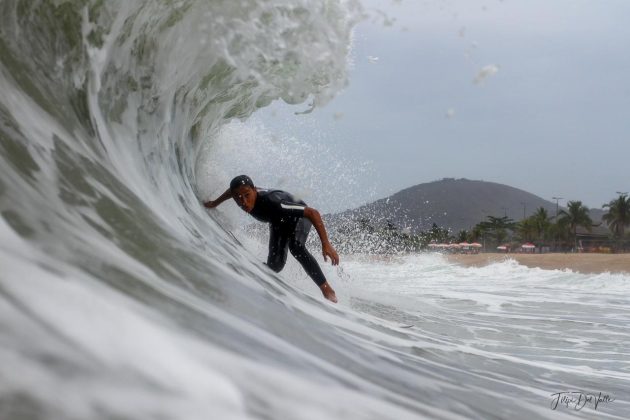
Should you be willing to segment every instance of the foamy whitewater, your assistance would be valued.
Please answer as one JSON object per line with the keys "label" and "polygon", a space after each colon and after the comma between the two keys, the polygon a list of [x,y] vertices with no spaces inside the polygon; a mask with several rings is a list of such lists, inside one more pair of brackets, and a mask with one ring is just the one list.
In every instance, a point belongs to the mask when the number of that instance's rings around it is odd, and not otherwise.
{"label": "foamy whitewater", "polygon": [[[243,132],[254,149],[257,139],[247,122],[256,111],[278,99],[305,108],[323,106],[345,85],[352,30],[362,12],[352,0],[183,1],[0,1],[0,419],[418,419],[555,419],[586,418],[625,419],[630,417],[630,277],[612,274],[592,275],[524,268],[510,261],[483,268],[461,268],[433,254],[395,257],[343,256],[340,268],[323,268],[341,300],[336,306],[326,301],[295,263],[278,275],[264,268],[265,240],[243,229],[232,204],[207,212],[199,202],[219,194],[235,171],[239,148],[228,147]],[[279,182],[283,178],[280,146],[249,156],[258,178]],[[578,406],[565,397],[555,408],[552,394],[571,391],[610,396],[610,400]],[[316,201],[307,184],[301,193],[307,202]],[[317,181],[316,173],[304,173],[302,178]]]}

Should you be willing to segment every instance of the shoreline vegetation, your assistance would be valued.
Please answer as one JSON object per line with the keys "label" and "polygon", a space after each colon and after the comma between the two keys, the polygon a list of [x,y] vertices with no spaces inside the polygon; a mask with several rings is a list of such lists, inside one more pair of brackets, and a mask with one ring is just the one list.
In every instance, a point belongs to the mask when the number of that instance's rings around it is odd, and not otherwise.
{"label": "shoreline vegetation", "polygon": [[[346,254],[365,253],[384,256],[419,253],[428,251],[441,252],[449,262],[468,267],[481,267],[512,259],[526,267],[553,270],[568,270],[584,274],[618,273],[626,275],[630,274],[630,199],[625,193],[602,207],[609,211],[604,215],[601,223],[594,224],[588,214],[588,209],[579,201],[569,201],[567,209],[558,211],[552,216],[542,207],[529,217],[516,222],[506,216],[500,217],[489,216],[467,231],[463,230],[456,233],[435,224],[428,230],[414,232],[409,228],[398,226],[388,220],[372,220],[368,217],[345,220],[335,226],[334,233],[339,252]],[[598,233],[592,232],[593,228],[601,226],[609,228],[605,230],[600,228]]]}
{"label": "shoreline vegetation", "polygon": [[[569,201],[566,209],[556,210],[555,216],[550,216],[545,208],[540,207],[529,217],[516,221],[506,216],[488,216],[469,230],[462,230],[456,233],[434,223],[430,229],[423,231],[397,225],[388,219],[375,220],[369,217],[339,220],[333,230],[339,252],[350,254],[355,253],[394,254],[420,252],[436,248],[449,254],[484,254],[503,251],[503,255],[516,255],[520,252],[534,255],[574,253],[581,256],[586,253],[611,254],[625,254],[625,258],[629,260],[630,242],[630,199],[626,193],[621,193],[618,198],[602,206],[607,210],[600,223],[594,223],[589,214],[589,209],[579,201]],[[602,229],[605,223],[608,229]],[[600,231],[594,232],[594,227]]]}
{"label": "shoreline vegetation", "polygon": [[630,274],[630,255],[626,254],[569,253],[522,254],[488,253],[482,253],[478,254],[454,254],[444,255],[449,262],[468,267],[481,267],[512,259],[516,261],[520,264],[532,268],[539,268],[549,270],[562,270],[567,269],[584,274],[618,273],[627,275]]}

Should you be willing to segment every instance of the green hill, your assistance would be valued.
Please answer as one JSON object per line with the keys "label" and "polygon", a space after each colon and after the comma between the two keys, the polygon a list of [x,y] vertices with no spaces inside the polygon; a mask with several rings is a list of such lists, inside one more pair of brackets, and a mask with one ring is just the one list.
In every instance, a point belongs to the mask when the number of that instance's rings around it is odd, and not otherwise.
{"label": "green hill", "polygon": [[[556,215],[556,204],[523,190],[497,183],[464,179],[445,178],[441,180],[417,185],[400,191],[390,196],[351,210],[328,216],[330,221],[334,226],[346,220],[355,220],[366,219],[376,226],[389,223],[413,233],[429,230],[434,223],[455,233],[463,229],[469,229],[479,222],[485,220],[487,216],[507,216],[517,221],[532,214],[540,207],[547,209],[549,216]],[[601,221],[602,210],[592,208],[591,217],[595,223]]]}

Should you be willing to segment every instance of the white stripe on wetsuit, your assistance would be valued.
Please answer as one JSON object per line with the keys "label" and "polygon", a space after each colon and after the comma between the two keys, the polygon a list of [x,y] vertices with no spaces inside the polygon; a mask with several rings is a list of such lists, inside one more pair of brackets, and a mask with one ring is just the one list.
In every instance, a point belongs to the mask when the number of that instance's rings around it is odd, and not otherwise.
{"label": "white stripe on wetsuit", "polygon": [[283,203],[281,203],[281,207],[284,209],[293,210],[301,210],[305,209],[305,206],[301,205],[287,205]]}

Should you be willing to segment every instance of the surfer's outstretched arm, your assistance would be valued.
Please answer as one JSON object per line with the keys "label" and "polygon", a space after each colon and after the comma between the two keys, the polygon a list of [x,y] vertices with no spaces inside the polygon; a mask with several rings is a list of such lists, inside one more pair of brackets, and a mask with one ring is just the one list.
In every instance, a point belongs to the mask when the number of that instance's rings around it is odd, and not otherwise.
{"label": "surfer's outstretched arm", "polygon": [[318,211],[314,208],[306,207],[304,210],[304,217],[311,221],[312,224],[315,228],[320,238],[322,245],[322,251],[325,261],[327,261],[327,257],[330,257],[332,265],[339,265],[339,257],[335,249],[333,248],[328,239],[326,230],[322,219]]}
{"label": "surfer's outstretched arm", "polygon": [[215,200],[210,200],[206,202],[204,202],[204,206],[207,208],[214,208],[216,207],[225,201],[231,198],[232,198],[232,192],[230,188],[228,188],[222,195]]}

